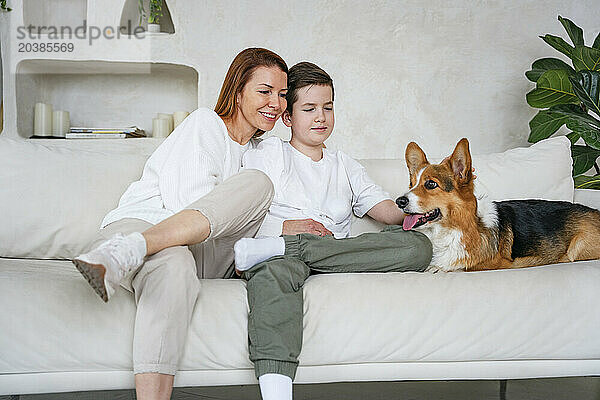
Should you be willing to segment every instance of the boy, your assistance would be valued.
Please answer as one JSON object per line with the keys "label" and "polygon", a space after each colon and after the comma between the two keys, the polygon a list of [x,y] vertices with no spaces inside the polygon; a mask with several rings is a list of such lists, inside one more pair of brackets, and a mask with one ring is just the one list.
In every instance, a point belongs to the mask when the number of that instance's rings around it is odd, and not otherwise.
{"label": "boy", "polygon": [[[284,124],[292,129],[292,137],[288,143],[274,137],[262,141],[257,148],[246,152],[243,159],[244,168],[258,169],[266,173],[274,184],[275,194],[271,207],[255,239],[243,239],[234,244],[236,267],[248,281],[250,358],[254,363],[264,400],[292,398],[292,381],[295,375],[302,343],[303,285],[310,273],[422,271],[429,265],[432,253],[431,242],[418,232],[404,232],[400,226],[405,215],[384,191],[370,179],[361,165],[343,152],[325,149],[323,142],[331,135],[334,125],[334,95],[333,82],[327,73],[313,63],[303,62],[292,67],[288,74],[287,108],[282,117]],[[379,233],[371,233],[349,238],[352,212],[360,217],[366,215],[391,226]]]}

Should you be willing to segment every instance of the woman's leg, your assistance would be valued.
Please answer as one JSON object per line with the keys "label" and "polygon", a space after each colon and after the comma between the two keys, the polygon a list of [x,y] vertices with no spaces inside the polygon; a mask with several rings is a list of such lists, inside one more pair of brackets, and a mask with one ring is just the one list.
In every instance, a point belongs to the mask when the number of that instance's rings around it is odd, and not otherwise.
{"label": "woman's leg", "polygon": [[185,209],[155,225],[142,233],[146,240],[148,256],[168,247],[183,245],[192,245],[214,238],[233,235],[246,227],[250,222],[262,221],[270,205],[274,192],[272,182],[265,174],[257,170],[245,170],[227,179],[202,198],[190,205]]}

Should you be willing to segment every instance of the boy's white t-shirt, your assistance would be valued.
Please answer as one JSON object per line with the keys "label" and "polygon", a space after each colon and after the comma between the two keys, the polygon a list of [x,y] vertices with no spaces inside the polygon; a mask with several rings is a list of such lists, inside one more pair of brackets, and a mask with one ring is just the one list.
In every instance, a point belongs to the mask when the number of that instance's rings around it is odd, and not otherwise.
{"label": "boy's white t-shirt", "polygon": [[131,183],[120,199],[118,207],[107,214],[101,224],[102,228],[111,223],[124,218],[137,218],[155,224],[180,211],[212,190],[226,179],[240,171],[242,156],[246,150],[254,146],[254,139],[242,146],[230,138],[223,120],[212,110],[207,108],[199,108],[193,112],[183,121],[173,131],[152,154],[146,162],[140,180]]}
{"label": "boy's white t-shirt", "polygon": [[298,151],[288,142],[276,137],[271,137],[260,142],[256,148],[249,150],[244,154],[242,162],[244,168],[261,170],[272,180],[275,190],[273,202],[256,237],[277,236],[282,235],[282,225],[285,220],[312,219],[321,223],[334,234],[335,239],[349,237],[352,212],[359,217],[364,216],[372,207],[384,200],[392,198],[384,190],[370,179],[362,165],[341,151],[323,150],[323,159],[316,161]]}

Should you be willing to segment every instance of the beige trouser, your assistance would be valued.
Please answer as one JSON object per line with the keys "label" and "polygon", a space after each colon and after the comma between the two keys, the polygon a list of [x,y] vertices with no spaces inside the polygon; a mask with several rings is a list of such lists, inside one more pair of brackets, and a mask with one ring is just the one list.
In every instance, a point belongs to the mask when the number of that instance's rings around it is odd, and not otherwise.
{"label": "beige trouser", "polygon": [[[175,375],[182,354],[199,289],[198,278],[229,278],[234,274],[233,245],[239,238],[255,236],[270,205],[274,193],[272,183],[264,173],[256,170],[245,170],[226,180],[209,193],[186,208],[200,211],[210,221],[211,235],[203,242],[195,245],[170,247],[146,258],[143,265],[126,276],[121,286],[134,294],[137,307],[134,330],[133,349],[133,368],[135,374],[150,372]],[[98,236],[88,248],[92,249],[119,231],[124,234],[143,231],[153,225],[142,220],[127,218],[112,223],[100,230]]]}

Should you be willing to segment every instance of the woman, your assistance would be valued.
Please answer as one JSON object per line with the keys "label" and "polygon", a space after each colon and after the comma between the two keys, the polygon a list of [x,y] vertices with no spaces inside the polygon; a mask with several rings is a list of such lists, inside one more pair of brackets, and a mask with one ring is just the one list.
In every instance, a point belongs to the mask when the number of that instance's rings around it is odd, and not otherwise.
{"label": "woman", "polygon": [[106,216],[97,239],[89,247],[91,251],[76,258],[72,261],[104,301],[108,301],[119,285],[134,293],[137,307],[133,346],[133,361],[137,399],[170,399],[174,378],[183,349],[198,292],[198,276],[205,278],[223,278],[233,275],[233,245],[239,238],[255,236],[269,207],[273,194],[272,184],[264,173],[254,170],[240,171],[241,159],[245,151],[254,146],[251,139],[271,129],[286,107],[287,65],[278,55],[266,49],[250,48],[238,54],[228,70],[214,111],[201,108],[192,113],[155,151],[146,162],[141,179],[131,184],[120,200],[118,207]]}

